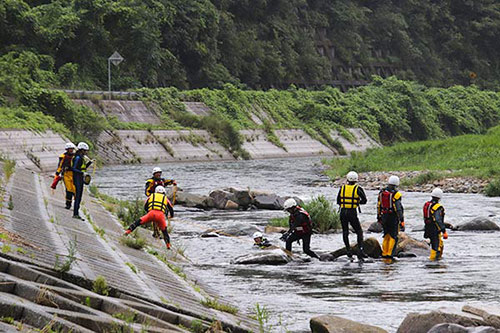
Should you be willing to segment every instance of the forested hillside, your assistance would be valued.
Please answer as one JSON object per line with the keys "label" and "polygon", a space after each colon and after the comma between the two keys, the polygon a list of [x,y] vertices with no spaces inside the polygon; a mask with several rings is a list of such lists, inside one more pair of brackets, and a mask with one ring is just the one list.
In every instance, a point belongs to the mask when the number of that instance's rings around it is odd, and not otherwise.
{"label": "forested hillside", "polygon": [[427,85],[440,86],[475,83],[482,87],[497,89],[500,82],[500,3],[495,0],[455,0],[451,1],[411,0],[399,1],[299,0],[55,0],[2,0],[0,4],[0,54],[14,58],[29,50],[40,57],[42,69],[55,72],[61,86],[71,88],[105,88],[107,84],[107,59],[116,49],[126,60],[114,69],[113,86],[117,89],[168,86],[182,88],[221,87],[225,82],[251,88],[288,87],[291,83],[308,86],[343,81],[350,82],[370,80],[372,73],[384,76],[397,74],[399,78],[416,80]]}

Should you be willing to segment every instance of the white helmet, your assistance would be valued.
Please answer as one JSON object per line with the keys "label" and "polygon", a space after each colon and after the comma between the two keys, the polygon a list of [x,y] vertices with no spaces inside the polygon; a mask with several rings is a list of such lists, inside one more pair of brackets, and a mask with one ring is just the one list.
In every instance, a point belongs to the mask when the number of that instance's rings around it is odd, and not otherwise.
{"label": "white helmet", "polygon": [[165,194],[166,192],[165,187],[161,186],[157,186],[155,190],[156,193],[161,193]]}
{"label": "white helmet", "polygon": [[434,188],[431,194],[431,196],[437,198],[441,199],[443,195],[443,191],[439,188],[437,187],[435,188]]}
{"label": "white helmet", "polygon": [[77,148],[80,150],[89,150],[89,146],[84,142],[80,142],[79,144],[78,142]]}
{"label": "white helmet", "polygon": [[398,176],[393,175],[389,177],[388,184],[390,185],[399,186],[400,182],[400,180]]}
{"label": "white helmet", "polygon": [[76,149],[76,146],[71,142],[69,142],[65,144],[65,148],[66,150],[71,149]]}
{"label": "white helmet", "polygon": [[284,210],[287,210],[293,207],[297,206],[297,203],[294,198],[291,198],[287,199],[284,203],[283,208],[284,206]]}
{"label": "white helmet", "polygon": [[354,171],[350,171],[347,175],[347,180],[350,182],[357,182],[358,180],[358,174]]}
{"label": "white helmet", "polygon": [[262,238],[263,236],[263,234],[262,233],[257,231],[257,233],[256,231],[253,235],[254,240],[256,238]]}
{"label": "white helmet", "polygon": [[153,175],[156,173],[160,172],[161,174],[162,170],[162,169],[158,167],[155,167],[153,170]]}

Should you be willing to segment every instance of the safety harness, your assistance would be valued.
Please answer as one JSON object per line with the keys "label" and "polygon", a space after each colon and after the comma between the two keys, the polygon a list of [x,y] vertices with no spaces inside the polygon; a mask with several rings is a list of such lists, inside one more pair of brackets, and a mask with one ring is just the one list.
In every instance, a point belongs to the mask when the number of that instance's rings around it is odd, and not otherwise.
{"label": "safety harness", "polygon": [[441,206],[442,205],[438,203],[431,200],[432,201],[428,201],[424,204],[423,209],[424,223],[427,224],[431,223],[435,221],[435,217],[434,214]]}

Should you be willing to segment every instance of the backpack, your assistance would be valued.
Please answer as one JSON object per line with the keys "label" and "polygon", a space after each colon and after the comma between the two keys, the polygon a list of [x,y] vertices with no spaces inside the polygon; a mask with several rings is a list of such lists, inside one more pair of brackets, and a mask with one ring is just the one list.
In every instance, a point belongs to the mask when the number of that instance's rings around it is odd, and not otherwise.
{"label": "backpack", "polygon": [[386,214],[393,213],[394,211],[394,207],[393,198],[395,193],[387,190],[385,189],[379,193],[380,211],[382,214]]}

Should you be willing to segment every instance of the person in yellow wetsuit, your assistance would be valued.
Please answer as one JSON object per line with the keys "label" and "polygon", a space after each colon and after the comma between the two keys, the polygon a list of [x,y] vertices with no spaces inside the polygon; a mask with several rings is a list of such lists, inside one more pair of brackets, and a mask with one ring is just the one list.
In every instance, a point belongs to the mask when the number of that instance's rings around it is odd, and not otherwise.
{"label": "person in yellow wetsuit", "polygon": [[175,180],[173,179],[166,179],[161,177],[162,173],[162,172],[161,168],[157,167],[156,166],[153,170],[153,177],[149,179],[146,181],[145,190],[145,195],[149,197],[151,194],[155,193],[155,188],[158,186],[162,186],[167,187],[168,185],[172,185],[176,186],[177,185]]}
{"label": "person in yellow wetsuit", "polygon": [[65,146],[66,151],[59,156],[59,161],[57,169],[55,173],[57,177],[62,175],[64,184],[66,189],[66,197],[65,195],[66,203],[65,208],[70,210],[72,201],[76,191],[75,186],[73,182],[73,173],[71,169],[71,165],[76,147],[73,143],[69,142]]}
{"label": "person in yellow wetsuit", "polygon": [[431,243],[430,260],[439,260],[442,256],[444,248],[443,238],[447,240],[448,236],[444,222],[444,217],[445,213],[444,208],[439,202],[443,195],[443,191],[439,188],[435,188],[431,194],[431,200],[425,203],[423,209],[423,214],[425,226],[424,233],[424,238],[429,238]]}
{"label": "person in yellow wetsuit", "polygon": [[384,237],[382,247],[382,258],[393,258],[397,247],[398,238],[398,234],[400,230],[404,231],[404,209],[401,201],[402,197],[401,193],[396,188],[400,182],[399,177],[393,175],[389,177],[388,186],[379,192],[377,206],[377,221],[382,224]]}

